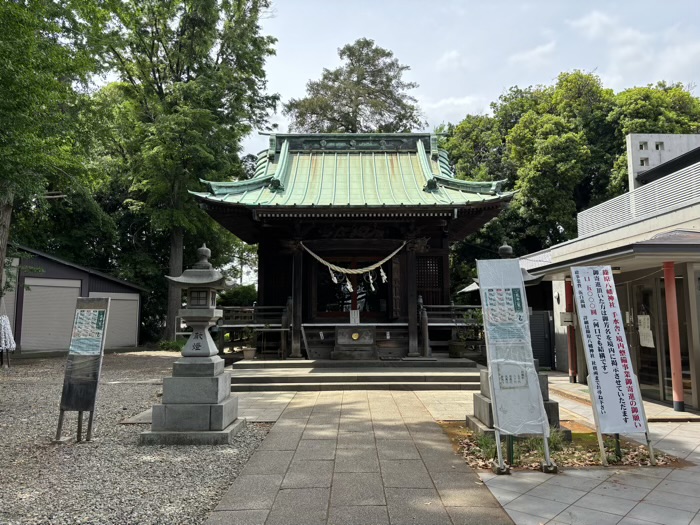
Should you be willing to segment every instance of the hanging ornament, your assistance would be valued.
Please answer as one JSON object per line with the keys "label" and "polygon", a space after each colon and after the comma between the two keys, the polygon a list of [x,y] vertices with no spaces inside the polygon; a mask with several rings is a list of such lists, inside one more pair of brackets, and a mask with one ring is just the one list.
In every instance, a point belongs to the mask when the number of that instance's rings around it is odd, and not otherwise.
{"label": "hanging ornament", "polygon": [[346,285],[348,292],[352,293],[354,291],[349,277],[346,276]]}
{"label": "hanging ornament", "polygon": [[331,278],[332,282],[336,284],[338,283],[337,277],[335,275],[332,269],[329,266],[329,271]]}
{"label": "hanging ornament", "polygon": [[383,269],[384,268],[380,266],[380,273],[383,284],[387,282],[387,276]]}

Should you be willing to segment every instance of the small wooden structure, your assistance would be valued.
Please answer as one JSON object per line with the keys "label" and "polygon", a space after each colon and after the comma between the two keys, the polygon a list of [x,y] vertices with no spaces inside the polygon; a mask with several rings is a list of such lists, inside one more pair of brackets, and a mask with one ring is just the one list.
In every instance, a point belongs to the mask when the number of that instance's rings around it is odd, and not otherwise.
{"label": "small wooden structure", "polygon": [[421,356],[419,336],[419,295],[426,307],[449,304],[449,245],[464,238],[496,215],[513,196],[510,192],[501,192],[501,182],[471,182],[454,178],[446,152],[439,149],[436,135],[419,134],[271,134],[269,148],[259,154],[254,178],[232,182],[205,182],[209,191],[193,193],[213,218],[247,243],[259,243],[258,303],[265,307],[285,305],[291,297],[291,357],[328,358],[397,358]]}

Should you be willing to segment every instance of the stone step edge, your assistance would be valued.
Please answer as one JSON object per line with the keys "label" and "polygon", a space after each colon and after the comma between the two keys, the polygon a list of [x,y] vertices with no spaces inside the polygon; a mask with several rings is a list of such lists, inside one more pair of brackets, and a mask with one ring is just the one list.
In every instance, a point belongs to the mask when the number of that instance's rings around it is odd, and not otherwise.
{"label": "stone step edge", "polygon": [[351,383],[260,383],[232,384],[231,392],[266,391],[313,391],[336,390],[447,390],[474,391],[479,390],[479,383],[473,383],[443,382],[439,383],[424,382],[411,383],[349,382]]}
{"label": "stone step edge", "polygon": [[397,376],[389,377],[385,376],[339,375],[325,375],[313,374],[312,378],[306,375],[302,376],[268,376],[262,375],[240,376],[232,375],[232,384],[260,384],[274,383],[279,384],[283,383],[287,384],[302,383],[353,383],[357,382],[368,383],[442,383],[449,382],[480,383],[480,378],[478,374],[472,375],[459,375],[433,376],[429,375],[423,376],[419,375],[411,376]]}
{"label": "stone step edge", "polygon": [[406,360],[373,360],[343,361],[321,360],[300,360],[288,359],[286,360],[241,360],[234,363],[231,368],[234,370],[239,369],[264,369],[287,368],[311,368],[315,369],[324,368],[346,368],[350,366],[356,368],[372,367],[381,368],[397,368],[410,367],[431,368],[436,367],[472,369],[478,369],[477,363],[471,360],[463,359],[428,361]]}

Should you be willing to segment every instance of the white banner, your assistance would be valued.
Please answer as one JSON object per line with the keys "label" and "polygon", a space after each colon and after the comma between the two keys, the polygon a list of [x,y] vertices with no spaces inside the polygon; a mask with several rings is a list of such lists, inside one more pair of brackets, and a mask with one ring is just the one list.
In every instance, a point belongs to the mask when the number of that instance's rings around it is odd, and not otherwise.
{"label": "white banner", "polygon": [[477,265],[487,351],[494,422],[495,428],[504,433],[513,435],[530,434],[543,434],[549,437],[549,425],[534,364],[531,344],[528,307],[518,260],[478,260]]}
{"label": "white banner", "polygon": [[634,373],[624,330],[624,319],[620,310],[611,268],[607,265],[596,267],[572,267],[573,285],[579,323],[578,329],[581,334],[589,372],[591,396],[595,403],[601,433],[633,433],[646,432],[647,427],[637,380]]}

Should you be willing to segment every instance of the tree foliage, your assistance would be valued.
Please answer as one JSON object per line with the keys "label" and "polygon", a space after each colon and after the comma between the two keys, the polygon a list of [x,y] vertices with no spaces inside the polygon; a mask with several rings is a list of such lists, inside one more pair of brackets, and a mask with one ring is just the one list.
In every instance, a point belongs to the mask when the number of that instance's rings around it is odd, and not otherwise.
{"label": "tree foliage", "polygon": [[291,119],[290,129],[297,132],[342,133],[385,132],[407,132],[424,126],[416,99],[407,93],[419,86],[414,82],[404,81],[403,76],[411,68],[400,63],[389,50],[377,46],[372,39],[363,38],[338,50],[339,56],[344,63],[336,69],[324,69],[321,78],[307,82],[307,94],[304,98],[292,99],[284,105],[283,113]]}
{"label": "tree foliage", "polygon": [[[108,157],[123,156],[130,185],[127,203],[132,213],[148,219],[150,231],[167,234],[170,238],[169,275],[180,275],[183,268],[183,253],[186,237],[203,238],[213,231],[229,244],[219,254],[230,254],[235,241],[232,236],[215,226],[198,207],[188,192],[199,188],[199,179],[222,180],[241,177],[245,173],[239,158],[240,140],[255,127],[264,127],[269,113],[276,106],[277,96],[266,94],[265,59],[274,53],[274,38],[260,34],[260,17],[268,6],[267,0],[181,0],[166,2],[158,0],[113,1],[109,4],[111,17],[107,33],[107,57],[110,68],[117,71],[123,83],[115,88],[118,105],[110,111],[119,111],[131,123],[128,129],[118,128],[110,131],[120,149],[108,153]],[[168,300],[167,337],[173,339],[176,312],[181,302],[178,290],[172,288]]]}
{"label": "tree foliage", "polygon": [[92,17],[92,24],[86,24],[86,17],[94,15],[94,7],[89,0],[54,2],[50,0],[34,0],[30,2],[0,2],[0,112],[0,276],[3,271],[14,206],[41,205],[46,188],[62,179],[80,177],[81,167],[77,159],[75,126],[77,89],[86,84],[89,74],[97,69],[94,51],[89,45],[88,36],[94,31],[99,31],[101,17]]}
{"label": "tree foliage", "polygon": [[700,101],[681,85],[661,83],[655,85],[628,89],[616,94],[603,86],[600,78],[593,74],[574,71],[560,74],[553,85],[510,89],[491,105],[491,115],[467,115],[461,123],[448,127],[448,136],[443,142],[454,163],[457,177],[484,180],[506,180],[506,188],[518,191],[509,208],[478,232],[456,246],[452,255],[455,286],[464,286],[474,274],[473,259],[494,257],[500,244],[506,239],[513,247],[517,256],[531,253],[576,236],[576,213],[627,190],[627,170],[625,136],[630,133],[695,133],[700,129]]}

